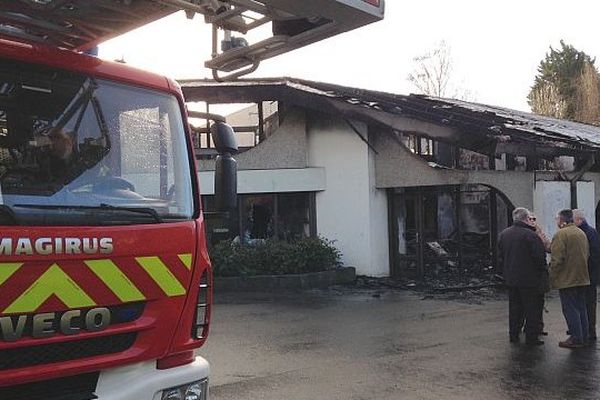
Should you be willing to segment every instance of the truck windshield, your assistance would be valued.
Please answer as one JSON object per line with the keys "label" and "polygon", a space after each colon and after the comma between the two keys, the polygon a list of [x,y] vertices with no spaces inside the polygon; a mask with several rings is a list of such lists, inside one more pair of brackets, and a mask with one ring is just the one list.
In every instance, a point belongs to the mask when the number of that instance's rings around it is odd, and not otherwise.
{"label": "truck windshield", "polygon": [[0,225],[112,225],[165,222],[191,219],[194,213],[190,165],[184,127],[179,105],[175,97],[169,94],[59,70],[0,59]]}

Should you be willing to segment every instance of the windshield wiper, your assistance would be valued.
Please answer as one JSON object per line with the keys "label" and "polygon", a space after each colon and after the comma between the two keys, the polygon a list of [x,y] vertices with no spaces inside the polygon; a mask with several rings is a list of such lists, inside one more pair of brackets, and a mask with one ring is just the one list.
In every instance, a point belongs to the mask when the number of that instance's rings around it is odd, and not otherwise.
{"label": "windshield wiper", "polygon": [[116,206],[103,203],[97,206],[69,205],[55,205],[33,204],[14,204],[13,208],[47,209],[50,210],[87,210],[92,211],[96,210],[105,211],[124,211],[148,215],[154,218],[155,222],[161,223],[164,221],[155,209],[147,207],[136,207]]}
{"label": "windshield wiper", "polygon": [[99,207],[100,209],[107,210],[105,209],[111,210],[126,211],[134,213],[139,213],[143,214],[150,215],[159,223],[162,223],[163,221],[161,217],[155,209],[148,207],[136,207],[116,206],[108,204],[102,203]]}

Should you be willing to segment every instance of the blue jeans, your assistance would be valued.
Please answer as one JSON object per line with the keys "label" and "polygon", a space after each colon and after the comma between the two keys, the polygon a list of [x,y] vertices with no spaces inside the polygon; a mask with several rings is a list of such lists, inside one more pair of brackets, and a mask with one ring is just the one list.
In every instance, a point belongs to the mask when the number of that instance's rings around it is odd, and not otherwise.
{"label": "blue jeans", "polygon": [[565,318],[571,336],[576,343],[586,343],[588,339],[588,335],[589,329],[587,311],[585,299],[586,287],[571,287],[573,288],[560,289],[559,292],[563,314]]}

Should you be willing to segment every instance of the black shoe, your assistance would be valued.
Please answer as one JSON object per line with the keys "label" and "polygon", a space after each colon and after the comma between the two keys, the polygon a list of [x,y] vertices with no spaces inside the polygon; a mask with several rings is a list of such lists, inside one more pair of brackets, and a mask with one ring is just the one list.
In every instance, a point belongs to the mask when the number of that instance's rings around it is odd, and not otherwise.
{"label": "black shoe", "polygon": [[592,336],[591,334],[588,338],[588,342],[596,342],[597,340],[597,336],[595,335]]}
{"label": "black shoe", "polygon": [[510,343],[519,343],[519,336],[510,336],[509,339]]}
{"label": "black shoe", "polygon": [[535,346],[544,345],[544,341],[537,339],[527,339],[525,343],[526,345],[531,346]]}
{"label": "black shoe", "polygon": [[543,331],[539,333],[541,336],[548,336],[548,332],[544,331]]}

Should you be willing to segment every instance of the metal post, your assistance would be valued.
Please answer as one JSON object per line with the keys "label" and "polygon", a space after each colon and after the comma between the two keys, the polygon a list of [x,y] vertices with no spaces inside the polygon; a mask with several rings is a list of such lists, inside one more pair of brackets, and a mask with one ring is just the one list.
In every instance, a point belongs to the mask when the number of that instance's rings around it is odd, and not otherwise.
{"label": "metal post", "polygon": [[497,193],[496,189],[492,188],[489,194],[489,205],[490,225],[489,223],[490,236],[491,256],[492,266],[495,272],[497,269],[497,255],[498,227],[497,204]]}
{"label": "metal post", "polygon": [[424,257],[424,245],[423,241],[424,237],[424,216],[423,207],[424,197],[422,193],[418,193],[414,196],[416,215],[417,247],[417,275],[419,280],[424,279],[424,274],[425,270],[424,265],[425,260]]}
{"label": "metal post", "polygon": [[458,245],[458,256],[459,266],[462,267],[463,265],[463,252],[464,254],[463,246],[462,221],[461,216],[462,218],[461,207],[462,202],[461,195],[461,187],[457,186],[455,193],[455,200],[457,225]]}
{"label": "metal post", "polygon": [[264,113],[263,102],[261,101],[257,103],[258,109],[258,143],[262,142],[266,139],[265,135],[264,126]]}
{"label": "metal post", "polygon": [[401,277],[401,274],[399,270],[398,253],[398,234],[397,219],[395,203],[395,193],[394,189],[390,189],[386,189],[388,209],[388,232],[389,254],[389,263],[390,275],[392,279],[397,279]]}
{"label": "metal post", "polygon": [[273,224],[273,236],[275,240],[279,240],[279,214],[278,197],[280,197],[276,194],[272,194],[273,206],[272,214]]}
{"label": "metal post", "polygon": [[316,202],[316,193],[312,191],[309,195],[309,220],[310,236],[315,239],[318,235],[317,217]]}
{"label": "metal post", "polygon": [[[211,136],[210,131],[211,133],[210,126],[210,121],[207,117],[206,120],[206,134],[205,132],[207,143],[206,148],[211,148]],[[207,101],[206,104],[206,115],[210,114],[210,105]],[[201,144],[201,139],[200,142],[200,148],[202,147]]]}

